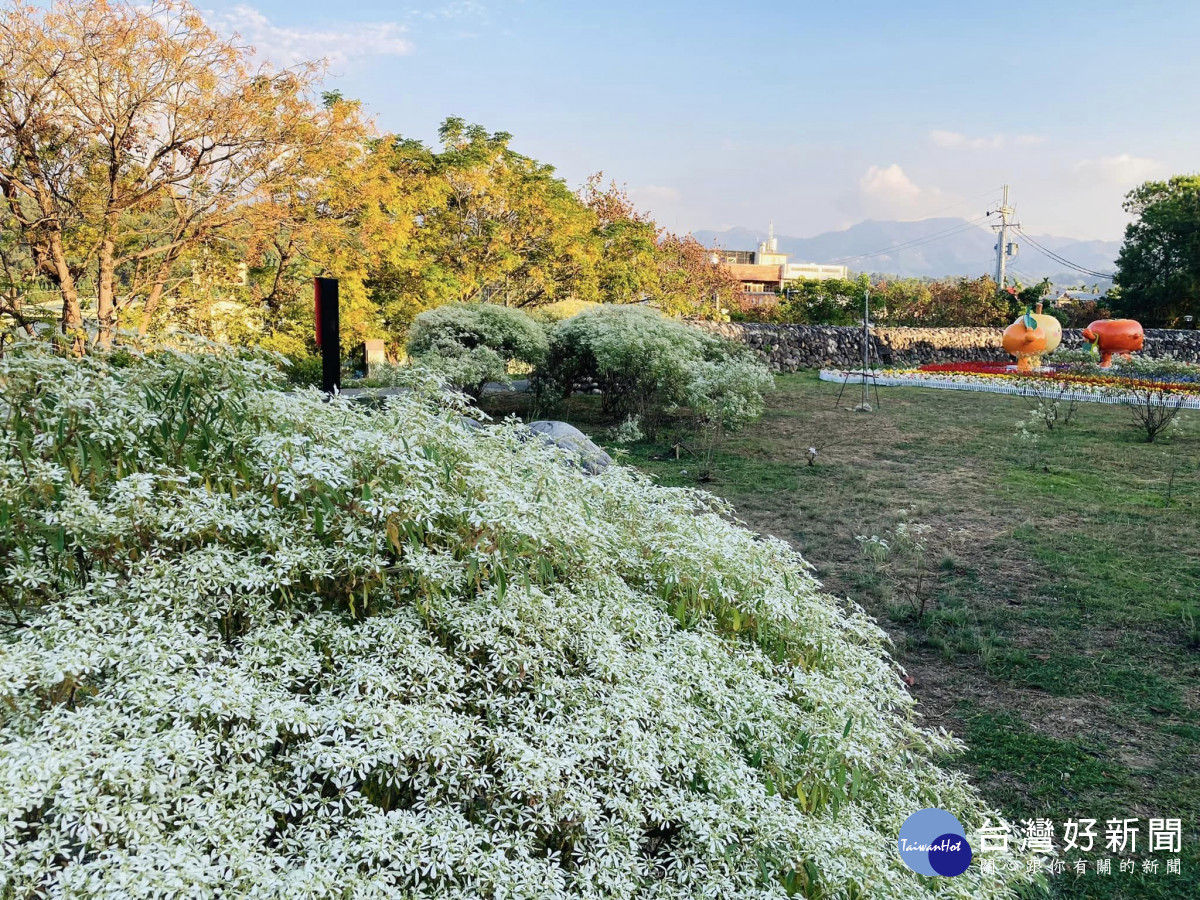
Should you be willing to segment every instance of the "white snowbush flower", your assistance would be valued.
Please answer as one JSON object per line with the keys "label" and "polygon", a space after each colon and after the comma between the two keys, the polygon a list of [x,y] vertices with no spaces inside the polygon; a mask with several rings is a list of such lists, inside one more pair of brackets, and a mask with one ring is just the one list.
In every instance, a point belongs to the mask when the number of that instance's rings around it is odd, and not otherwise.
{"label": "white snowbush flower", "polygon": [[101,358],[63,360],[36,346],[15,346],[0,361],[0,560],[0,897],[725,897],[989,898],[1007,896],[1013,874],[921,881],[899,862],[895,837],[907,814],[940,805],[976,829],[986,811],[964,779],[934,762],[956,742],[918,727],[880,630],[860,609],[827,596],[792,549],[737,527],[720,501],[698,492],[663,488],[621,466],[588,478],[512,423],[467,429],[455,403],[418,390],[373,409],[314,393],[281,394],[272,361],[217,353],[150,352],[118,367]]}

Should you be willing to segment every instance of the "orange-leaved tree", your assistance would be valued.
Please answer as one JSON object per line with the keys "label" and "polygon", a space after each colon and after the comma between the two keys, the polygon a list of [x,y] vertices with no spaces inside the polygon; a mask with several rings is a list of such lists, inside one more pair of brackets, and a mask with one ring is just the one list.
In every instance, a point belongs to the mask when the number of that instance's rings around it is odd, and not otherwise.
{"label": "orange-leaved tree", "polygon": [[281,183],[298,178],[314,148],[328,141],[332,121],[312,99],[319,67],[311,64],[281,71],[253,63],[252,51],[210,29],[194,8],[182,0],[156,0],[148,5],[100,0],[57,0],[44,8],[18,2],[0,15],[0,187],[31,251],[37,270],[56,284],[62,294],[62,327],[82,338],[83,321],[78,283],[83,272],[94,281],[98,342],[110,344],[121,314],[128,311],[147,328],[184,254],[224,231],[245,224],[249,211]]}
{"label": "orange-leaved tree", "polygon": [[713,251],[706,247],[690,234],[681,236],[664,231],[658,241],[659,279],[658,305],[667,313],[705,318],[721,318],[739,289],[740,284],[730,268],[714,256]]}
{"label": "orange-leaved tree", "polygon": [[599,256],[596,266],[596,278],[600,295],[605,301],[621,303],[635,302],[658,294],[659,285],[657,227],[653,220],[634,205],[626,190],[613,181],[605,187],[602,172],[589,177],[578,193],[579,199],[595,216],[595,235],[599,242]]}

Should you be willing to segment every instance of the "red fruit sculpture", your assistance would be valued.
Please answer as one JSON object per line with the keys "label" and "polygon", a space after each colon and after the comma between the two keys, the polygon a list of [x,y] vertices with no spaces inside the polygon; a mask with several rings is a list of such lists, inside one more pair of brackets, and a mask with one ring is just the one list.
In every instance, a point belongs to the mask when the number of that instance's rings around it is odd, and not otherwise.
{"label": "red fruit sculpture", "polygon": [[1100,367],[1110,367],[1114,352],[1128,359],[1131,352],[1143,350],[1144,332],[1140,323],[1131,319],[1094,320],[1082,333],[1091,346],[1093,351],[1100,354]]}

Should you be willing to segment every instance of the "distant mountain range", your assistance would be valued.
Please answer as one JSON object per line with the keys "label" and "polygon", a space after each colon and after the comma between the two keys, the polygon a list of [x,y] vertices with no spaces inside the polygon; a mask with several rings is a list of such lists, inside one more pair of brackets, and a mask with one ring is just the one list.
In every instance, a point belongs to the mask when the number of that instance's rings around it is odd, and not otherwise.
{"label": "distant mountain range", "polygon": [[[847,264],[852,271],[914,277],[977,276],[994,271],[996,234],[990,229],[974,225],[962,218],[932,218],[915,221],[866,220],[842,231],[827,232],[807,239],[777,235],[780,252],[789,253],[792,262]],[[1010,275],[1027,283],[1049,277],[1058,286],[1099,283],[1107,287],[1107,280],[1074,271],[1043,253],[1030,241],[1010,232],[1009,240],[1018,244],[1019,256],[1008,264]],[[1098,272],[1112,273],[1120,241],[1083,240],[1047,235],[1033,235],[1032,240],[1076,265]],[[767,233],[740,226],[723,231],[697,231],[694,236],[706,245],[732,250],[754,250]]]}

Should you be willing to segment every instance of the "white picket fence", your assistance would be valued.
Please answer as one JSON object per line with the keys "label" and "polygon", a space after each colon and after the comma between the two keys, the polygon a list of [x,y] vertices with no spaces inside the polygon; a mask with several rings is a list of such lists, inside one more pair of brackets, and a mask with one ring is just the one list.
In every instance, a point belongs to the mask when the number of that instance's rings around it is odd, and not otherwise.
{"label": "white picket fence", "polygon": [[[867,382],[880,386],[915,387],[949,390],[982,392],[1024,396],[1044,395],[1048,390],[1058,399],[1122,405],[1128,399],[1115,389],[1105,389],[1104,393],[1066,388],[1064,382],[1047,382],[1045,387],[1038,388],[984,380],[967,382],[938,378],[935,373],[924,373],[919,376],[891,377],[881,373],[866,376]],[[819,374],[820,380],[837,383],[860,384],[865,379],[861,370],[846,371],[833,369],[822,369]],[[1179,409],[1200,409],[1200,396],[1183,396]],[[1181,396],[1176,394],[1171,396],[1171,406]]]}

